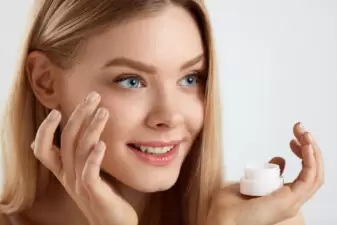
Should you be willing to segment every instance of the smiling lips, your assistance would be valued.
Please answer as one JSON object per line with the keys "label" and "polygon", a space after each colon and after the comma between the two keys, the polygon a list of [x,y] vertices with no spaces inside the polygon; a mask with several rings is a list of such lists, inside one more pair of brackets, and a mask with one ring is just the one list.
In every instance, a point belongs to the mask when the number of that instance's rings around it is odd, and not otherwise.
{"label": "smiling lips", "polygon": [[136,143],[128,144],[128,147],[134,152],[138,159],[142,160],[142,161],[154,166],[167,166],[172,163],[172,162],[175,158],[178,152],[178,151],[181,141],[177,141],[173,142],[162,142],[140,143]]}

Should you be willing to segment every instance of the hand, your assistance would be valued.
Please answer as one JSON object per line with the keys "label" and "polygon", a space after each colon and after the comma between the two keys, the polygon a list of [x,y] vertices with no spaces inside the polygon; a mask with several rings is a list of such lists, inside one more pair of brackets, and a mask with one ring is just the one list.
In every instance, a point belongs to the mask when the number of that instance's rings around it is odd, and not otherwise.
{"label": "hand", "polygon": [[92,93],[75,109],[67,123],[61,135],[61,145],[60,149],[53,145],[54,134],[61,120],[61,114],[54,109],[43,122],[39,128],[35,140],[32,145],[36,158],[54,174],[87,218],[91,225],[134,225],[138,224],[138,220],[137,215],[133,208],[120,196],[112,186],[107,184],[100,176],[100,166],[103,159],[106,148],[105,143],[99,140],[109,116],[107,110],[103,108],[99,108],[93,118],[92,117],[98,106],[100,101],[100,97],[97,93]]}
{"label": "hand", "polygon": [[[217,196],[212,200],[211,207],[208,218],[208,224],[217,225],[269,225],[276,224],[282,221],[292,218],[298,214],[300,208],[323,184],[324,175],[323,162],[320,150],[312,135],[304,130],[300,124],[295,124],[294,131],[295,138],[289,143],[292,150],[302,161],[302,170],[296,179],[293,183],[287,184],[280,189],[267,196],[255,198],[241,195],[239,191],[239,184],[231,185],[221,190]],[[282,158],[274,158],[270,163],[275,163],[280,165],[282,174],[284,168],[285,162]]]}

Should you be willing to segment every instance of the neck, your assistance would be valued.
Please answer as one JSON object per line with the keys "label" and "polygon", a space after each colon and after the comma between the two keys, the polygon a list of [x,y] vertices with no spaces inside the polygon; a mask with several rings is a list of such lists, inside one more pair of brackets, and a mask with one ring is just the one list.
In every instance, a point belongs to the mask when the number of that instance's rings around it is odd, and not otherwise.
{"label": "neck", "polygon": [[[88,224],[87,220],[75,203],[65,190],[61,184],[53,177],[53,178],[49,184],[46,188],[44,194],[38,198],[32,207],[24,212],[23,216],[25,220],[33,224],[40,224],[47,225],[51,224],[78,225]],[[141,215],[142,213],[148,197],[143,193],[138,192],[133,189],[124,185],[117,181],[109,180],[119,191],[124,198],[136,211],[138,215]],[[53,218],[52,222],[50,218]]]}

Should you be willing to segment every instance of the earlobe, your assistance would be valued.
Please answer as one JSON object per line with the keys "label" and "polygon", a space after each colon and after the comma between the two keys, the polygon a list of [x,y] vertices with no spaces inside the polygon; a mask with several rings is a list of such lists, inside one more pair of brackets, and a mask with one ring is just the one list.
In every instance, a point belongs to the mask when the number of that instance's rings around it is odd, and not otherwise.
{"label": "earlobe", "polygon": [[26,61],[26,65],[25,72],[26,74],[33,92],[36,97],[41,103],[44,107],[51,109],[58,108],[59,104],[57,89],[57,85],[58,71],[56,67],[45,54],[35,51],[28,54]]}

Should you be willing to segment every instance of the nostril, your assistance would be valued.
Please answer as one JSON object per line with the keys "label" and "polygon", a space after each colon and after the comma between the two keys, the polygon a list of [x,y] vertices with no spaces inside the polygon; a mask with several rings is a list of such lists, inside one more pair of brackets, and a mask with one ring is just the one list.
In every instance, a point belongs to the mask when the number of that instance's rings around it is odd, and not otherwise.
{"label": "nostril", "polygon": [[168,127],[165,123],[162,123],[155,125],[160,128],[167,127]]}

